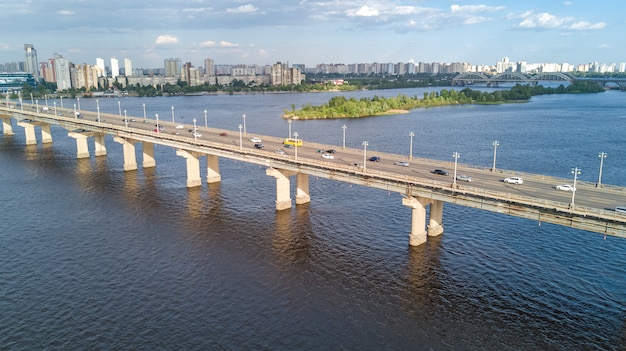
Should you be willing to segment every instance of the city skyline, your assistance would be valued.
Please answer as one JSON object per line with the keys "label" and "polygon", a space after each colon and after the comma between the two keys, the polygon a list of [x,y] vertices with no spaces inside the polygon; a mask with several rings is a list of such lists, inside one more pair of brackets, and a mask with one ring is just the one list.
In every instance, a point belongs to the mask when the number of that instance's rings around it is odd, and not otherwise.
{"label": "city skyline", "polygon": [[40,62],[58,53],[75,63],[95,64],[96,58],[130,58],[136,68],[161,68],[165,59],[175,57],[199,67],[207,57],[224,64],[254,64],[265,65],[281,62],[311,66],[322,63],[399,62],[460,62],[484,65],[492,65],[504,56],[514,61],[567,63],[576,64],[595,62],[616,63],[626,61],[626,51],[619,36],[626,25],[623,15],[626,3],[612,4],[610,8],[585,4],[578,1],[504,3],[500,1],[423,1],[415,5],[414,1],[300,1],[287,7],[276,1],[223,1],[218,4],[207,1],[152,1],[150,7],[114,0],[106,3],[51,1],[34,0],[27,3],[14,3],[3,5],[2,28],[17,34],[0,38],[0,62],[23,61],[23,43],[32,43],[37,50]]}

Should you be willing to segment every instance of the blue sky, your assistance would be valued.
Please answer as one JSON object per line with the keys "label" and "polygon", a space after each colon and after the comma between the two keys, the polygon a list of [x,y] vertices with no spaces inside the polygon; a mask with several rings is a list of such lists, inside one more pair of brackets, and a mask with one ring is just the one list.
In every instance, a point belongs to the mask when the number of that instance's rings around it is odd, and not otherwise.
{"label": "blue sky", "polygon": [[477,0],[372,0],[139,0],[0,0],[0,63],[24,61],[23,44],[33,44],[38,53],[38,60],[43,61],[58,53],[76,64],[85,63],[95,66],[95,57],[103,57],[108,64],[111,57],[132,59],[134,68],[162,67],[164,59],[174,57],[201,67],[205,58],[213,58],[216,64],[272,64],[277,62],[302,63],[311,66],[321,63],[401,62],[468,62],[474,64],[493,64],[505,55],[512,61],[569,63],[574,64],[594,62],[609,63],[626,61],[626,1],[540,0],[505,1]]}

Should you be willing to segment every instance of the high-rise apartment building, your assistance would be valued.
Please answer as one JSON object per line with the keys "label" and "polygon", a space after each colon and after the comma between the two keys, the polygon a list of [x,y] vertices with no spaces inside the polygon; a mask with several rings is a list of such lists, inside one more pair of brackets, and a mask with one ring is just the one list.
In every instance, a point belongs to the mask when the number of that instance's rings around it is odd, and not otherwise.
{"label": "high-rise apartment building", "polygon": [[215,76],[215,64],[213,59],[210,59],[208,58],[204,60],[205,75],[208,76]]}
{"label": "high-rise apartment building", "polygon": [[25,56],[25,71],[32,74],[34,79],[37,84],[40,80],[39,67],[36,50],[32,44],[24,44]]}
{"label": "high-rise apartment building", "polygon": [[127,76],[132,76],[133,74],[132,67],[132,63],[131,59],[125,58],[124,59],[124,75]]}
{"label": "high-rise apartment building", "polygon": [[57,91],[61,91],[66,90],[71,88],[70,65],[68,61],[61,55],[54,53],[54,69],[56,74],[57,86]]}
{"label": "high-rise apartment building", "polygon": [[96,67],[98,70],[98,77],[102,77],[103,75],[105,78],[107,74],[106,73],[105,62],[103,58],[96,58]]}
{"label": "high-rise apartment building", "polygon": [[114,58],[112,58],[110,59],[111,63],[111,78],[114,79],[118,76],[119,76],[119,63],[118,59]]}
{"label": "high-rise apartment building", "polygon": [[166,59],[164,60],[165,72],[165,76],[168,77],[180,77],[181,71],[181,63],[180,59],[176,58],[169,58],[171,59]]}

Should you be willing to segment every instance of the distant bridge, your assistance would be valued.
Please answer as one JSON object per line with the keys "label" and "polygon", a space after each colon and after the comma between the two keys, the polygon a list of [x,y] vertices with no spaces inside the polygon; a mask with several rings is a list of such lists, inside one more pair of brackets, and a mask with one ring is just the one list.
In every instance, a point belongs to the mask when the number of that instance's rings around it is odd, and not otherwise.
{"label": "distant bridge", "polygon": [[497,86],[501,84],[505,84],[509,83],[514,84],[537,85],[539,81],[554,82],[564,82],[571,83],[579,81],[584,81],[595,82],[604,87],[613,84],[620,87],[620,89],[626,89],[626,78],[614,78],[610,77],[602,78],[580,78],[567,73],[553,72],[549,72],[531,75],[512,72],[505,72],[494,76],[490,76],[483,73],[475,73],[473,72],[460,74],[452,79],[452,86],[478,85]]}

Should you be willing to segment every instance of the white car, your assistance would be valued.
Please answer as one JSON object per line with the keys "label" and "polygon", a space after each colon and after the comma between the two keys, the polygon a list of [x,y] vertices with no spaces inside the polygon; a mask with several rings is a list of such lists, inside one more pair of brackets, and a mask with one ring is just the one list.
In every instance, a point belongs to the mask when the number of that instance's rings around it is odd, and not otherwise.
{"label": "white car", "polygon": [[523,179],[520,177],[508,177],[504,179],[504,183],[517,184],[523,184]]}
{"label": "white car", "polygon": [[184,129],[184,126],[182,125],[178,125],[174,128],[179,129]]}
{"label": "white car", "polygon": [[331,154],[327,153],[323,153],[321,156],[322,158],[329,159],[334,159],[334,156]]}
{"label": "white car", "polygon": [[394,165],[402,166],[404,167],[408,167],[409,165],[409,163],[405,161],[397,161],[393,163],[395,164]]}
{"label": "white car", "polygon": [[256,143],[261,143],[262,141],[262,139],[258,137],[253,137],[249,139],[251,142]]}
{"label": "white car", "polygon": [[285,154],[284,150],[280,149],[276,149],[275,152],[280,155],[284,155]]}
{"label": "white car", "polygon": [[460,181],[471,182],[472,180],[470,176],[464,175],[460,175],[455,178]]}
{"label": "white car", "polygon": [[556,190],[569,191],[575,191],[576,189],[576,188],[569,184],[561,184],[563,185],[558,185],[556,186]]}
{"label": "white car", "polygon": [[193,135],[192,136],[196,138],[203,136],[199,133],[195,132],[191,134]]}

